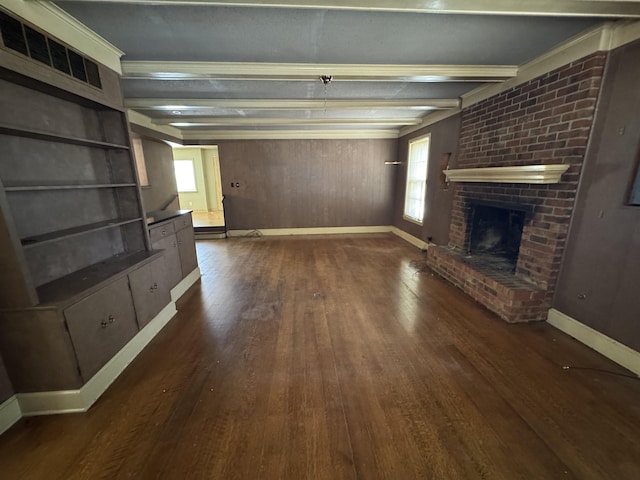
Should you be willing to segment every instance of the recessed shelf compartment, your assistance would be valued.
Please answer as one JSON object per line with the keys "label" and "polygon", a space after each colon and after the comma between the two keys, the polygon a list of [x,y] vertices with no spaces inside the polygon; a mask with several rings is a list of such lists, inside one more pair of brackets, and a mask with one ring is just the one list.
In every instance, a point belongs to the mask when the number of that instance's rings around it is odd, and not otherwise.
{"label": "recessed shelf compartment", "polygon": [[144,260],[149,260],[161,254],[158,252],[140,251],[138,252],[118,255],[54,280],[37,288],[38,297],[42,303],[73,302],[76,296],[81,294],[85,295],[93,289],[97,289],[101,284],[117,275],[139,266]]}
{"label": "recessed shelf compartment", "polygon": [[125,183],[103,184],[28,184],[15,184],[5,185],[5,191],[9,192],[26,191],[49,190],[64,190],[87,189],[119,188],[136,187],[136,183]]}
{"label": "recessed shelf compartment", "polygon": [[21,239],[21,243],[25,249],[31,248],[48,243],[53,242],[89,233],[111,228],[117,227],[138,221],[142,221],[141,217],[129,218],[125,219],[121,218],[112,219],[53,232]]}
{"label": "recessed shelf compartment", "polygon": [[0,124],[0,134],[2,134],[32,138],[47,141],[65,143],[82,146],[109,149],[129,150],[129,146],[121,144],[107,142],[71,136],[47,132],[39,130],[22,128],[17,128],[2,124]]}

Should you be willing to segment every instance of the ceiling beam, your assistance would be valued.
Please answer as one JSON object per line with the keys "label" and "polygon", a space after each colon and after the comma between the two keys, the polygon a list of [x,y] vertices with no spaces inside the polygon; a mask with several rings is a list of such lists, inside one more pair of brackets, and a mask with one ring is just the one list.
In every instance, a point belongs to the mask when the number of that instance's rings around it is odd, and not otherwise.
{"label": "ceiling beam", "polygon": [[348,125],[381,126],[399,126],[416,125],[422,122],[421,118],[323,118],[256,118],[202,117],[195,116],[188,117],[152,119],[152,123],[156,125],[170,125],[181,128],[188,127],[208,127],[255,126],[275,126],[302,125],[318,125],[329,126],[333,125],[340,126]]}
{"label": "ceiling beam", "polygon": [[331,82],[348,81],[413,82],[433,82],[456,81],[483,82],[502,82],[517,75],[518,67],[514,65],[390,65],[364,64],[325,64],[279,63],[213,62],[173,62],[151,61],[122,61],[123,79],[172,80],[212,79],[223,80],[271,80],[294,81],[320,81],[320,76],[331,76]]}
{"label": "ceiling beam", "polygon": [[74,0],[79,1],[110,3],[127,3],[160,5],[164,4],[183,5],[199,5],[245,7],[298,8],[338,10],[357,10],[426,13],[502,15],[552,16],[578,16],[620,18],[640,18],[640,1],[602,0],[530,0],[526,1],[516,0],[276,0],[116,0]]}
{"label": "ceiling beam", "polygon": [[199,140],[197,141],[209,140],[213,141],[217,140],[236,139],[240,140],[259,139],[354,139],[358,138],[363,139],[393,139],[398,138],[398,130],[394,129],[388,129],[380,130],[361,128],[337,130],[324,130],[320,129],[298,130],[293,129],[271,130],[184,130],[182,133],[182,140]]}
{"label": "ceiling beam", "polygon": [[209,109],[274,110],[321,110],[332,109],[355,110],[406,109],[425,111],[457,108],[460,104],[460,99],[414,99],[392,100],[335,100],[309,99],[304,100],[290,99],[199,99],[155,98],[131,98],[125,100],[125,106],[132,109],[141,110],[174,111]]}

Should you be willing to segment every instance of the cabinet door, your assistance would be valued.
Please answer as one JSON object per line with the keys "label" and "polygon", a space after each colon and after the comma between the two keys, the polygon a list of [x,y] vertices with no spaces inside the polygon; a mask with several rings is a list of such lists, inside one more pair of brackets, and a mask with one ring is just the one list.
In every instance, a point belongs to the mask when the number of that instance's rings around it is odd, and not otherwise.
{"label": "cabinet door", "polygon": [[66,309],[64,313],[83,379],[86,382],[124,346],[138,331],[132,299],[128,286],[127,277],[123,277]]}
{"label": "cabinet door", "polygon": [[136,316],[139,328],[144,328],[170,301],[170,289],[167,282],[166,273],[165,261],[163,256],[159,256],[151,262],[129,273],[129,281],[136,313]]}
{"label": "cabinet door", "polygon": [[163,250],[166,272],[165,274],[166,282],[170,290],[180,282],[182,278],[182,272],[178,247],[178,243],[175,233],[169,236],[156,241],[152,243],[152,248],[155,250]]}
{"label": "cabinet door", "polygon": [[180,230],[176,233],[178,244],[178,248],[181,266],[182,278],[186,277],[190,273],[197,267],[197,259],[195,247],[195,241],[193,228],[189,226]]}

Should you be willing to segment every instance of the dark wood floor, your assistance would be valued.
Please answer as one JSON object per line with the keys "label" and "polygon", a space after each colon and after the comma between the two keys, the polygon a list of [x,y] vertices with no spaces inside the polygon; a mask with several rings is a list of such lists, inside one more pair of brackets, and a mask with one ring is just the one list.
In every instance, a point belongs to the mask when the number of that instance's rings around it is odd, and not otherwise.
{"label": "dark wood floor", "polygon": [[429,272],[417,272],[415,262],[421,262],[421,252],[391,235],[231,239],[199,242],[198,251],[203,278],[179,303],[179,313],[87,414],[24,419],[0,438],[0,479],[252,479],[640,479],[640,381],[592,370],[562,369],[563,365],[625,371],[546,324],[508,325]]}

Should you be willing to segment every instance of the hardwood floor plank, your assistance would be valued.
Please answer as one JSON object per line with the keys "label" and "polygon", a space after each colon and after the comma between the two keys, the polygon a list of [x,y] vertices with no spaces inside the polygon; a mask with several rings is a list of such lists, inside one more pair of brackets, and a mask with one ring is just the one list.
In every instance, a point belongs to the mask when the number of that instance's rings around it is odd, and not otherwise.
{"label": "hardwood floor plank", "polygon": [[[430,271],[418,268],[425,262],[422,253],[392,235],[379,234],[300,237],[239,238],[197,242],[202,278],[178,303],[178,314],[86,414],[23,419],[0,438],[0,479],[17,479],[332,479],[628,479],[640,478],[640,381],[614,375],[626,371],[546,324],[508,325]],[[563,364],[600,370],[563,369]]]}

